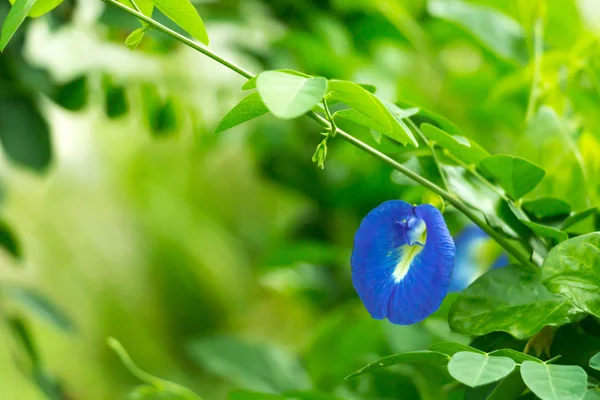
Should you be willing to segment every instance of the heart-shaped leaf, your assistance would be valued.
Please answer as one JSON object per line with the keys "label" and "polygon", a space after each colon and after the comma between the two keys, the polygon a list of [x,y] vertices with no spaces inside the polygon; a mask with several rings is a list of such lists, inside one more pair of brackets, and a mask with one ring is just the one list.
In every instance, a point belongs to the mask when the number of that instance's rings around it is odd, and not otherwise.
{"label": "heart-shaped leaf", "polygon": [[545,175],[545,171],[538,166],[522,158],[505,155],[493,155],[480,160],[479,167],[483,173],[498,182],[510,197],[516,200],[533,190]]}
{"label": "heart-shaped leaf", "polygon": [[476,387],[500,380],[512,372],[516,365],[515,361],[510,358],[505,357],[491,356],[487,354],[481,354],[470,352],[459,352],[453,355],[448,365],[448,370],[452,377],[464,384],[471,387]]}
{"label": "heart-shaped leaf", "polygon": [[587,381],[587,374],[581,367],[569,365],[557,365],[528,361],[524,361],[521,366],[521,374],[524,381],[527,386],[532,392],[543,400],[580,400],[584,395],[586,391]]}

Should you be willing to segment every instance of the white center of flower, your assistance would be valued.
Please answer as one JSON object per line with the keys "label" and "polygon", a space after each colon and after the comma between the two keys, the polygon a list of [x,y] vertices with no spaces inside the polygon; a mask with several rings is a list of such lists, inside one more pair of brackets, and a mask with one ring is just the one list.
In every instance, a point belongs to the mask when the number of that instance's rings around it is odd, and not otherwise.
{"label": "white center of flower", "polygon": [[400,253],[400,258],[392,274],[395,283],[399,283],[407,274],[413,261],[420,253],[424,247],[427,235],[425,223],[421,220],[418,220],[414,226],[410,226],[406,233],[407,235],[408,243],[401,246],[398,250]]}

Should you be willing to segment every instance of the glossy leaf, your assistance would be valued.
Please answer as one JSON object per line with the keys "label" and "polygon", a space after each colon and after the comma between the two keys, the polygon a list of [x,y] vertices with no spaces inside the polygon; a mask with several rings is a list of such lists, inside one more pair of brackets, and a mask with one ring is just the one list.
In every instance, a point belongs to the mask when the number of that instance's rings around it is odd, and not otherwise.
{"label": "glossy leaf", "polygon": [[462,333],[474,335],[482,335],[496,331],[502,331],[507,332],[519,339],[526,339],[541,330],[545,325],[560,326],[582,319],[585,314],[565,297],[551,293],[546,287],[542,285],[537,271],[530,271],[522,267],[513,265],[489,271],[479,278],[464,291],[454,303],[450,311],[449,322],[452,329]]}
{"label": "glossy leaf", "polygon": [[346,377],[345,379],[351,379],[361,375],[373,372],[373,371],[395,365],[404,364],[410,365],[416,367],[423,366],[440,368],[444,370],[450,359],[448,355],[435,351],[425,350],[427,351],[416,351],[392,355],[382,358],[375,362],[371,363]]}
{"label": "glossy leaf", "polygon": [[560,199],[552,197],[542,197],[536,199],[525,201],[523,202],[522,206],[525,212],[535,219],[540,220],[570,215],[571,209],[570,204]]}
{"label": "glossy leaf", "polygon": [[308,112],[318,103],[322,100],[327,91],[327,80],[321,77],[315,78],[307,78],[287,73],[275,71],[266,71],[259,75],[256,82],[258,91],[264,104],[272,114],[279,118],[286,119],[291,119],[296,118]]}
{"label": "glossy leaf", "polygon": [[269,111],[262,101],[258,92],[254,92],[243,99],[232,109],[228,112],[216,128],[215,133],[219,133],[232,128],[245,122],[265,114]]}
{"label": "glossy leaf", "polygon": [[600,371],[600,352],[599,352],[593,356],[589,361],[589,366],[594,369]]}
{"label": "glossy leaf", "polygon": [[24,21],[31,11],[36,1],[37,0],[16,0],[5,19],[2,25],[2,29],[0,35],[0,52],[4,51],[8,43],[20,26]]}
{"label": "glossy leaf", "polygon": [[521,374],[525,383],[530,390],[543,400],[580,400],[584,395],[586,391],[587,381],[587,375],[581,367],[568,365],[557,365],[524,361],[521,367]]}
{"label": "glossy leaf", "polygon": [[[303,73],[295,70],[287,69],[278,69],[273,71],[278,72],[280,72],[306,78],[312,78],[312,76]],[[256,89],[256,83],[258,76],[256,76],[246,81],[242,87],[242,90],[247,90]]]}
{"label": "glossy leaf", "polygon": [[568,239],[568,235],[566,233],[552,227],[521,219],[520,221],[532,230],[538,236],[546,238],[551,239],[559,243],[564,241]]}
{"label": "glossy leaf", "polygon": [[525,32],[517,21],[493,8],[470,3],[463,1],[449,1],[436,0],[428,2],[428,11],[434,16],[456,24],[472,34],[474,38],[504,60],[524,61],[526,56]]}
{"label": "glossy leaf", "polygon": [[442,342],[430,346],[429,350],[439,352],[447,355],[451,357],[455,354],[459,352],[472,352],[480,354],[487,354],[480,350],[467,345],[455,342]]}
{"label": "glossy leaf", "polygon": [[386,136],[403,144],[410,142],[417,148],[418,144],[408,127],[397,117],[397,113],[392,113],[385,104],[374,95],[357,84],[349,81],[329,80],[329,92],[328,96],[347,105],[356,112],[338,114],[338,116],[346,118],[375,130]]}
{"label": "glossy leaf", "polygon": [[294,356],[278,347],[244,341],[231,337],[215,337],[215,338],[194,342],[190,348],[190,353],[193,359],[200,365],[212,373],[237,383],[238,385],[252,390],[278,393],[290,390],[302,390],[309,389],[311,385],[310,380],[306,372]]}
{"label": "glossy leaf", "polygon": [[512,358],[493,356],[469,352],[459,352],[453,355],[448,365],[448,370],[452,377],[464,384],[470,387],[476,387],[500,380],[512,372],[516,365]]}
{"label": "glossy leaf", "polygon": [[5,151],[9,158],[16,163],[33,169],[42,172],[49,166],[52,158],[52,152],[49,129],[36,104],[31,100],[24,98],[0,99],[0,140]]}
{"label": "glossy leaf", "polygon": [[495,155],[484,158],[480,161],[479,166],[483,173],[499,183],[509,196],[515,200],[519,199],[529,192],[534,189],[544,176],[545,174],[544,170],[532,163],[524,159],[507,155]]}
{"label": "glossy leaf", "polygon": [[576,305],[586,311],[600,317],[600,233],[592,233],[567,240],[552,249],[543,263],[542,272],[542,280],[544,284],[550,291],[565,295]]}
{"label": "glossy leaf", "polygon": [[203,21],[195,8],[189,0],[154,0],[155,5],[162,13],[195,38],[205,45],[209,45],[209,39]]}
{"label": "glossy leaf", "polygon": [[434,141],[436,145],[446,149],[457,158],[469,165],[476,165],[483,159],[489,155],[487,152],[476,144],[471,142],[465,138],[460,136],[453,136],[434,126],[426,123],[421,125],[420,128],[425,136],[431,141]]}

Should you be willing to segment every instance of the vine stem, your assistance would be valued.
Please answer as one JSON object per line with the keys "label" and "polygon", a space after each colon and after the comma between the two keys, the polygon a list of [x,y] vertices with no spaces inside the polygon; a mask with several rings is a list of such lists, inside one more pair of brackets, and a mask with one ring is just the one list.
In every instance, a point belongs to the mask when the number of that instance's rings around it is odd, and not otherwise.
{"label": "vine stem", "polygon": [[[440,196],[471,220],[497,242],[509,253],[524,266],[535,269],[538,267],[532,262],[510,242],[492,228],[470,208],[457,198],[427,179],[417,174],[393,159],[342,130],[338,128],[336,134],[342,139],[374,156],[406,176]],[[128,13],[146,23],[151,27],[175,39],[212,59],[247,79],[253,79],[255,75],[242,67],[222,57],[192,40],[172,30],[149,17],[114,0],[102,0]],[[325,118],[311,111],[305,114],[323,126],[332,129],[332,124]]]}

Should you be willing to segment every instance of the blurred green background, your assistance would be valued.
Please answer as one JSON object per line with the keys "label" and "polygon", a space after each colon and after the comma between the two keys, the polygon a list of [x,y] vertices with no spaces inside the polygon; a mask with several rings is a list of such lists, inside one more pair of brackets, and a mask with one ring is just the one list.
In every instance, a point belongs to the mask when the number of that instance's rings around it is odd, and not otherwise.
{"label": "blurred green background", "polygon": [[[435,399],[426,376],[407,366],[347,381],[342,378],[371,361],[394,352],[423,349],[441,340],[470,341],[449,331],[443,310],[422,323],[405,328],[370,319],[351,286],[349,261],[354,233],[363,215],[384,200],[399,198],[418,203],[424,192],[374,158],[342,142],[332,141],[323,172],[310,159],[320,139],[318,125],[307,119],[280,122],[269,115],[218,135],[212,133],[222,116],[244,96],[239,89],[245,81],[224,67],[156,32],[150,32],[134,53],[122,44],[129,33],[140,25],[132,18],[98,0],[67,0],[47,16],[30,20],[0,59],[0,138],[7,154],[1,158],[2,216],[19,240],[22,257],[0,254],[0,288],[29,287],[50,298],[74,323],[70,331],[58,329],[42,314],[9,299],[0,302],[0,313],[22,316],[29,324],[47,371],[62,382],[71,399],[121,399],[138,384],[105,343],[110,335],[120,340],[139,366],[153,374],[186,385],[207,399],[224,399],[233,388],[270,392],[309,389],[342,399]],[[353,0],[216,0],[195,2],[209,30],[212,49],[255,71],[290,67],[310,74],[374,84],[380,98],[410,102],[444,115],[493,154],[508,152],[523,156],[546,168],[547,177],[530,197],[550,194],[567,200],[575,210],[595,206],[600,192],[600,47],[600,7],[595,0],[481,0],[477,1]],[[0,325],[0,399],[42,399],[42,393],[28,375],[24,352],[7,324]],[[417,170],[429,167],[413,158],[420,150],[378,140],[357,127],[348,128],[352,132]],[[445,214],[454,235],[466,222],[450,208]],[[0,3],[0,16],[7,14],[9,3]],[[156,11],[154,18],[173,26]]]}

